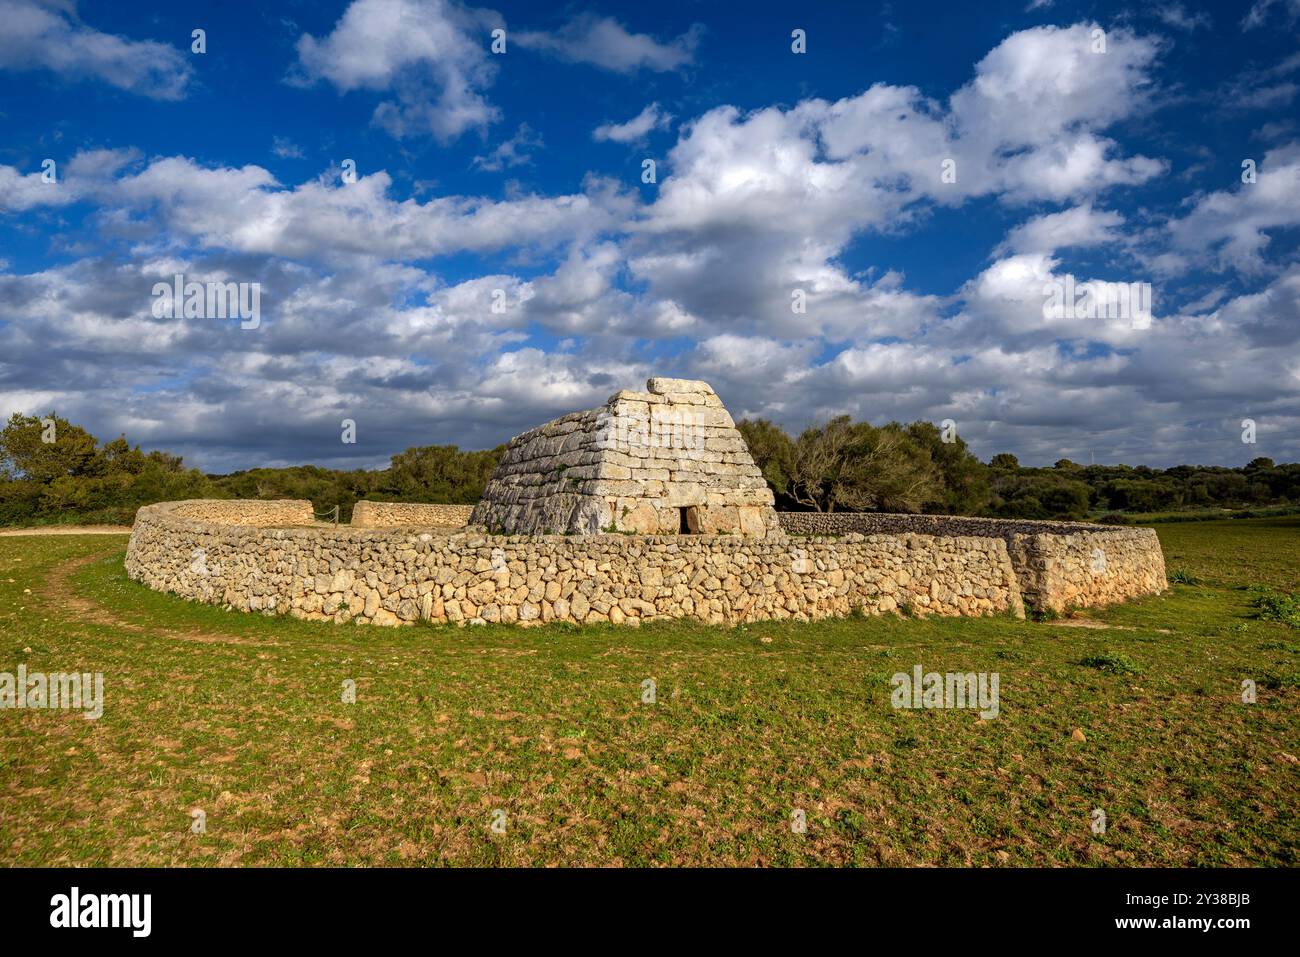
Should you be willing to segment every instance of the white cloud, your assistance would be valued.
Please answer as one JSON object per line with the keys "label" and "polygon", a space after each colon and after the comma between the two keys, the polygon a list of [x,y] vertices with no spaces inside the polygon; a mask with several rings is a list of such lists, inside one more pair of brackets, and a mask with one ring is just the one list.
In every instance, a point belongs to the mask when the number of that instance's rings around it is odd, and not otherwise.
{"label": "white cloud", "polygon": [[[992,195],[1012,204],[1033,200],[1076,200],[1075,212],[1046,217],[1011,238],[1021,249],[1051,241],[1066,246],[1061,230],[1083,230],[1073,244],[1106,242],[1119,219],[1093,210],[1091,199],[1110,187],[1146,181],[1165,167],[1159,160],[1118,155],[1119,147],[1099,131],[1138,110],[1146,95],[1156,45],[1120,29],[1110,31],[1106,54],[1093,54],[1090,23],[1067,28],[1047,27],[1015,33],[977,64],[975,78],[952,95],[947,109],[912,88],[877,84],[859,95],[835,101],[805,100],[788,109],[771,107],[744,114],[734,107],[718,107],[687,124],[668,156],[669,174],[660,182],[658,197],[632,226],[627,248],[629,271],[653,296],[674,302],[688,314],[761,335],[787,337],[797,329],[835,339],[911,336],[934,320],[939,302],[907,292],[895,278],[850,276],[837,261],[855,235],[904,229],[931,202],[956,205],[972,197]],[[944,183],[940,175],[945,158],[956,159],[956,183]],[[792,312],[791,295],[799,289],[806,295],[807,313]]]}
{"label": "white cloud", "polygon": [[976,65],[974,80],[952,96],[951,109],[963,136],[1004,145],[1038,144],[1082,123],[1101,128],[1133,113],[1151,84],[1148,72],[1160,49],[1156,41],[1118,27],[1105,32],[1105,53],[1094,52],[1094,31],[1102,29],[1097,23],[1081,23],[1068,27],[1047,26],[1020,31],[1005,39]]}
{"label": "white cloud", "polygon": [[[1037,350],[1045,341],[1074,340],[1102,343],[1118,348],[1130,347],[1150,339],[1150,329],[1143,324],[1158,325],[1162,319],[1157,315],[1135,323],[1134,315],[1089,317],[1086,312],[1061,309],[1059,313],[1046,309],[1052,290],[1065,287],[1067,271],[1059,269],[1061,261],[1041,251],[1014,254],[996,261],[962,287],[963,310],[943,326],[943,333],[955,345],[995,344],[1006,353]],[[1077,293],[1086,283],[1100,294],[1114,294],[1113,301],[1118,302],[1118,284],[1144,281],[1132,276],[1120,276],[1113,279],[1079,275],[1072,279]]]}
{"label": "white cloud", "polygon": [[698,24],[669,42],[661,42],[646,34],[631,33],[614,19],[588,13],[577,16],[555,33],[524,31],[514,34],[514,42],[523,47],[553,54],[569,61],[593,65],[613,72],[629,74],[644,69],[656,72],[675,71],[690,64],[703,31]]}
{"label": "white cloud", "polygon": [[[1011,449],[1028,461],[1125,457],[1142,462],[1235,461],[1247,454],[1300,455],[1300,363],[1295,346],[1300,277],[1295,265],[1245,296],[1212,289],[1181,313],[1158,307],[1152,325],[1043,317],[1044,285],[1065,275],[1067,250],[1118,248],[1116,260],[1185,270],[1205,252],[1260,268],[1268,234],[1295,221],[1295,145],[1266,155],[1259,184],[1198,196],[1168,229],[1141,209],[1124,219],[1102,193],[1153,176],[1161,162],[1124,153],[1109,127],[1144,110],[1157,44],[1113,29],[1104,56],[1087,53],[1091,24],[1022,31],[997,46],[946,101],[881,83],[855,96],[754,110],[714,108],[682,127],[649,205],[621,186],[593,177],[569,195],[398,197],[387,171],[363,169],[351,185],[334,175],[286,185],[261,166],[217,167],[180,155],[143,162],[131,151],[82,152],[61,166],[60,192],[40,192],[30,170],[0,166],[0,192],[14,212],[78,200],[98,204],[88,222],[133,247],[128,266],[117,252],[19,276],[0,269],[0,404],[31,411],[47,402],[101,434],[117,433],[186,454],[210,469],[303,461],[374,466],[408,443],[449,442],[480,448],[660,373],[711,380],[735,415],[772,416],[792,429],[843,411],[873,421],[953,418],[981,456]],[[989,264],[947,298],[917,294],[898,271],[851,267],[854,238],[906,230],[939,204],[954,206],[982,196],[1016,214]],[[360,35],[348,15],[386,6],[361,0],[315,49],[320,76],[342,89],[390,90],[398,107],[443,96],[422,48]],[[251,334],[203,322],[158,322],[147,313],[152,282],[175,273],[263,282],[263,325]],[[478,274],[440,276],[438,256],[503,252]],[[519,162],[531,133],[516,132],[478,165]],[[1256,416],[1266,443],[1243,450],[1234,422]],[[362,446],[340,448],[337,422],[357,418]],[[957,159],[957,183],[939,181],[942,159]],[[791,311],[792,291],[806,294],[806,312]],[[358,62],[324,56],[369,50]],[[505,311],[491,309],[495,290],[504,292]],[[1095,268],[1111,280],[1137,278]]]}
{"label": "white cloud", "polygon": [[1291,267],[1262,291],[1237,297],[1218,310],[1216,317],[1243,334],[1255,345],[1265,347],[1285,346],[1294,352],[1296,368],[1300,369],[1300,304],[1300,264]]}
{"label": "white cloud", "polygon": [[1158,18],[1167,25],[1188,32],[1192,32],[1201,27],[1211,28],[1212,21],[1208,13],[1204,11],[1190,13],[1182,3],[1174,2],[1157,7],[1155,12]]}
{"label": "white cloud", "polygon": [[1284,9],[1287,17],[1293,22],[1300,14],[1300,0],[1256,0],[1242,22],[1242,29],[1248,31],[1261,27],[1269,18],[1271,10],[1275,8]]}
{"label": "white cloud", "polygon": [[490,172],[496,172],[504,169],[533,163],[529,151],[541,148],[544,144],[542,137],[534,132],[527,123],[522,123],[512,137],[503,141],[486,155],[476,156],[472,164],[474,168]]}
{"label": "white cloud", "polygon": [[[834,163],[844,163],[845,178],[864,179],[882,190],[904,191],[944,203],[959,203],[970,197],[997,192],[1014,201],[1081,199],[1112,186],[1142,183],[1163,171],[1164,163],[1144,157],[1119,158],[1117,143],[1101,135],[1102,129],[1143,109],[1151,83],[1149,71],[1159,50],[1156,42],[1117,28],[1108,32],[1106,54],[1093,54],[1092,23],[1063,28],[1043,26],[1011,35],[977,64],[974,79],[952,94],[946,109],[914,88],[878,84],[861,94],[833,102],[807,100],[789,112],[784,137],[816,140],[825,153],[813,152],[820,174],[835,176]],[[944,161],[954,161],[955,182],[942,181]],[[769,109],[752,115],[762,124],[773,125]]]}
{"label": "white cloud", "polygon": [[115,150],[91,150],[80,152],[64,164],[56,160],[51,170],[52,180],[47,182],[40,169],[25,173],[13,167],[0,166],[0,212],[19,212],[41,206],[61,206],[95,197],[124,168],[138,158],[138,152],[131,149]]}
{"label": "white cloud", "polygon": [[177,100],[184,97],[191,75],[191,69],[182,52],[166,44],[147,40],[134,40],[98,31],[81,22],[72,3],[43,3],[36,0],[0,0],[0,68],[12,70],[47,69],[67,78],[97,80],[126,91],[161,100]]}
{"label": "white cloud", "polygon": [[278,157],[286,159],[302,159],[305,155],[300,147],[287,138],[279,136],[275,136],[273,140],[272,152]]}
{"label": "white cloud", "polygon": [[1116,212],[1097,210],[1088,203],[1055,213],[1047,214],[1029,219],[1012,230],[1005,241],[1003,248],[1019,252],[1035,252],[1049,254],[1059,249],[1089,247],[1117,241],[1116,229],[1124,223],[1123,217]]}
{"label": "white cloud", "polygon": [[1175,247],[1185,253],[1189,262],[1207,262],[1220,268],[1231,268],[1246,273],[1259,273],[1266,269],[1262,254],[1270,240],[1269,231],[1300,226],[1300,140],[1269,151],[1257,165],[1257,182],[1240,183],[1231,190],[1216,191],[1199,197],[1188,214],[1171,222],[1168,227]]}
{"label": "white cloud", "polygon": [[353,0],[329,35],[320,39],[305,34],[298,40],[298,67],[290,79],[305,84],[325,79],[343,94],[355,90],[394,91],[396,99],[384,101],[375,110],[374,121],[396,137],[431,135],[443,141],[453,140],[468,130],[485,129],[499,118],[499,110],[487,101],[483,91],[492,83],[496,71],[488,50],[490,30],[503,22],[495,12],[465,7],[451,0]]}
{"label": "white cloud", "polygon": [[10,166],[0,166],[0,211],[20,212],[41,206],[58,206],[75,201],[75,194],[57,181],[48,182],[40,170],[24,173]]}
{"label": "white cloud", "polygon": [[611,181],[589,178],[582,193],[552,196],[520,195],[504,200],[459,196],[397,201],[388,195],[393,181],[384,170],[358,176],[356,182],[312,180],[289,189],[282,186],[268,170],[258,166],[206,168],[186,157],[159,158],[138,172],[123,172],[135,155],[127,151],[96,151],[76,155],[68,164],[65,183],[57,187],[42,184],[12,167],[0,166],[0,184],[11,185],[10,209],[92,198],[111,211],[134,211],[156,217],[171,240],[196,241],[204,247],[306,260],[336,261],[342,258],[417,260],[464,251],[486,252],[509,247],[554,246],[620,226],[633,213],[634,200]]}
{"label": "white cloud", "polygon": [[[288,79],[302,86],[325,80],[340,92],[367,91],[392,94],[375,108],[373,121],[396,138],[431,135],[445,144],[470,131],[483,131],[502,118],[500,111],[486,96],[498,70],[490,50],[490,32],[506,23],[495,11],[467,6],[454,0],[353,0],[328,35],[318,38],[304,33],[297,45],[298,60]],[[513,31],[506,36],[509,44],[620,73],[674,71],[691,64],[702,31],[698,26],[664,43],[646,34],[633,33],[611,18],[582,13],[555,32]]]}
{"label": "white cloud", "polygon": [[672,116],[661,109],[658,103],[652,103],[644,109],[635,117],[621,124],[608,123],[597,126],[592,135],[594,140],[615,142],[624,144],[637,142],[643,139],[653,130],[668,129],[671,123]]}

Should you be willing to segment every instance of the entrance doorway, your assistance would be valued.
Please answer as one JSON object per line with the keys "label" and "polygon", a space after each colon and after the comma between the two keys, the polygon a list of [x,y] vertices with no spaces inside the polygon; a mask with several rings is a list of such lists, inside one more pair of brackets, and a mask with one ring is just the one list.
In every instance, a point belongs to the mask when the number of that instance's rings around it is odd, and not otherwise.
{"label": "entrance doorway", "polygon": [[697,507],[693,506],[679,507],[679,534],[699,534],[699,525]]}

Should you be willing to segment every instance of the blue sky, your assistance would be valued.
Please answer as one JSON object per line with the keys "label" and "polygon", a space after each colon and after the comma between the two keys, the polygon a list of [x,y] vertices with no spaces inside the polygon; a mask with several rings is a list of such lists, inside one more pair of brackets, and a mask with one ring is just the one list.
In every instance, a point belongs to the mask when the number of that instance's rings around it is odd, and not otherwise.
{"label": "blue sky", "polygon": [[[1027,461],[1241,464],[1258,455],[1300,459],[1300,1],[1230,3],[784,4],[459,4],[434,0],[355,0],[351,3],[128,4],[0,1],[0,413],[57,411],[96,432],[170,450],[209,470],[310,462],[341,467],[376,466],[407,445],[450,442],[477,449],[659,374],[708,379],[736,416],[767,416],[794,430],[839,412],[874,421],[950,418],[980,456],[1011,450]],[[260,322],[154,316],[152,287],[180,272],[189,280],[258,283]],[[1043,290],[1065,278],[1152,286],[1152,321],[1046,317]],[[340,442],[342,419],[356,421],[356,445]],[[1245,418],[1257,422],[1256,444],[1240,441]],[[191,51],[192,30],[206,31],[206,53]],[[806,31],[806,53],[792,52],[792,30]],[[644,160],[656,162],[656,183],[641,182]],[[490,51],[496,28],[505,29],[505,53]]]}

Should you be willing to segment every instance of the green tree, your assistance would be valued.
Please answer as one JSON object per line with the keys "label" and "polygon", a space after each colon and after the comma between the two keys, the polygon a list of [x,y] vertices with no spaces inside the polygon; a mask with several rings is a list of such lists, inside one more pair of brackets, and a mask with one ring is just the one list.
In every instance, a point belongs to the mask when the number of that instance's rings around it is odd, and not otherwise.
{"label": "green tree", "polygon": [[737,428],[746,443],[751,456],[776,496],[788,495],[793,466],[794,444],[790,437],[780,426],[766,419],[744,420],[737,423]]}
{"label": "green tree", "polygon": [[43,485],[65,476],[78,477],[97,473],[102,463],[97,453],[95,436],[51,412],[44,424],[41,418],[14,413],[0,434],[0,458],[7,473],[14,478],[26,479]]}
{"label": "green tree", "polygon": [[922,509],[927,512],[960,515],[974,515],[983,512],[988,506],[990,490],[988,468],[970,452],[964,440],[954,434],[952,442],[944,442],[940,429],[931,422],[919,421],[907,426],[906,431],[909,437],[921,447],[927,450],[941,474],[943,487],[937,495],[923,504]]}
{"label": "green tree", "polygon": [[1087,513],[1090,499],[1090,488],[1085,483],[1074,481],[1063,481],[1047,485],[1040,494],[1040,501],[1050,516],[1076,519],[1084,517]]}
{"label": "green tree", "polygon": [[873,427],[865,423],[853,423],[849,416],[839,416],[821,427],[811,427],[801,434],[794,447],[791,493],[797,502],[820,511],[832,512],[837,509],[915,512],[942,490],[942,478],[929,453],[897,426]]}
{"label": "green tree", "polygon": [[1079,519],[1086,516],[1091,498],[1091,487],[1084,482],[1066,478],[1050,470],[1025,470],[1015,473],[1000,471],[994,475],[992,504],[995,514],[1006,517],[1041,519]]}
{"label": "green tree", "polygon": [[504,451],[504,445],[490,451],[462,452],[455,445],[412,447],[392,457],[390,467],[383,476],[376,491],[385,495],[398,496],[407,501],[459,504],[474,504],[480,498],[487,481]]}

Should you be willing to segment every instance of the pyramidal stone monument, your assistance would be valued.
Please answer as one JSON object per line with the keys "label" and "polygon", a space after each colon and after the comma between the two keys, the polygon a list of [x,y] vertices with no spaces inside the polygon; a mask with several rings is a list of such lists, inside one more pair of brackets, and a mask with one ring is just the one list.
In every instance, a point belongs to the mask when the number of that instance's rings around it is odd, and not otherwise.
{"label": "pyramidal stone monument", "polygon": [[511,439],[469,522],[494,532],[519,535],[627,533],[650,535],[689,534],[730,534],[759,537],[780,534],[773,496],[733,421],[712,388],[703,381],[651,377],[644,392],[625,390],[614,393],[602,408],[568,414]]}

